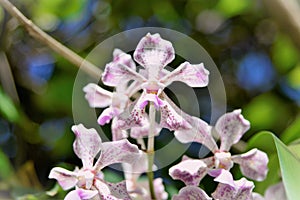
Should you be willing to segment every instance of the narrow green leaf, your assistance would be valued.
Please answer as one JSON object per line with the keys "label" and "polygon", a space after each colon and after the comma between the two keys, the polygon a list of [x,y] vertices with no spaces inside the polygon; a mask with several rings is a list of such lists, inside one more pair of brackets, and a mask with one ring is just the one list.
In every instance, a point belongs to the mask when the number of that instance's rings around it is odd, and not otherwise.
{"label": "narrow green leaf", "polygon": [[277,151],[282,175],[283,182],[285,186],[287,197],[291,200],[298,199],[300,195],[299,185],[298,185],[300,181],[300,175],[299,171],[300,167],[300,160],[294,153],[290,151],[286,145],[280,141],[277,137],[273,135],[273,136]]}
{"label": "narrow green leaf", "polygon": [[[270,158],[277,154],[279,162],[282,179],[285,186],[286,192],[288,199],[292,200],[297,199],[300,195],[300,191],[298,188],[298,184],[300,181],[300,175],[299,171],[300,167],[300,161],[299,157],[300,153],[300,146],[299,142],[294,142],[288,147],[279,139],[272,133],[267,131],[262,131],[254,136],[249,142],[248,149],[255,147],[267,152]],[[270,162],[268,167],[271,167],[266,181],[271,184],[273,182],[279,179],[279,176],[276,171],[276,163]],[[261,189],[266,187],[258,183],[258,190],[262,193]]]}

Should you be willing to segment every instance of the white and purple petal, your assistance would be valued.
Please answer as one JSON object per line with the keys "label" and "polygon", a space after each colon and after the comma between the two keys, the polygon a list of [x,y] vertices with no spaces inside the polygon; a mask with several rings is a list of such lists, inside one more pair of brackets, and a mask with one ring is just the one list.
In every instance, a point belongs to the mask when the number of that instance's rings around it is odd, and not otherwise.
{"label": "white and purple petal", "polygon": [[161,69],[164,67],[173,60],[175,56],[174,49],[171,42],[168,41],[161,38],[161,36],[157,33],[152,35],[149,33],[144,37],[142,38],[138,44],[134,53],[134,58],[136,62],[137,62],[144,67],[147,68],[151,66],[155,66],[155,65]]}
{"label": "white and purple petal", "polygon": [[83,166],[86,169],[91,169],[93,165],[93,161],[96,156],[99,152],[101,148],[101,139],[96,130],[92,128],[90,129],[85,128],[82,124],[78,124],[80,125],[74,125],[72,126],[72,130],[74,133],[76,138],[75,139],[73,144],[73,148],[76,155],[82,160]]}
{"label": "white and purple petal", "polygon": [[266,153],[261,151],[257,149],[253,149],[243,154],[232,156],[232,161],[240,165],[240,168],[243,175],[247,177],[257,181],[261,181],[265,179],[268,172],[268,157]]}
{"label": "white and purple petal", "polygon": [[270,185],[272,186],[268,187],[264,194],[265,200],[288,200],[284,186],[282,182],[280,182],[274,185]]}
{"label": "white and purple petal", "polygon": [[231,158],[231,153],[229,152],[217,152],[214,154],[215,162],[215,167],[218,169],[224,169],[228,170],[232,168],[234,163],[233,162]]}
{"label": "white and purple petal", "polygon": [[128,138],[128,134],[126,130],[123,130],[118,127],[118,118],[113,118],[111,125],[112,139],[114,141],[121,140],[127,138]]}
{"label": "white and purple petal", "polygon": [[186,186],[187,185],[191,185],[198,186],[202,178],[206,175],[207,171],[207,165],[202,161],[201,160],[189,159],[190,160],[186,160],[182,161],[176,165],[172,166],[169,170],[169,175],[175,180],[180,180],[184,182]]}
{"label": "white and purple petal", "polygon": [[77,173],[75,172],[70,171],[63,168],[58,167],[53,167],[55,168],[51,169],[49,176],[47,177],[51,179],[56,179],[61,187],[65,190],[68,190],[72,188],[76,185],[78,181],[77,177]]}
{"label": "white and purple petal", "polygon": [[211,127],[204,121],[199,118],[190,116],[191,117],[185,117],[185,118],[193,128],[186,130],[178,130],[174,132],[174,134],[177,140],[178,140],[182,143],[186,143],[195,142],[205,145],[209,150],[213,152],[217,150],[219,148],[218,147],[214,139],[211,135]]}
{"label": "white and purple petal", "polygon": [[211,175],[217,177],[213,180],[219,183],[216,189],[212,194],[212,197],[215,199],[230,200],[234,199],[243,200],[252,200],[252,191],[254,187],[254,183],[244,178],[239,179],[241,180],[234,181],[232,176],[230,172],[227,170],[222,169],[220,170],[215,170],[209,173]]}
{"label": "white and purple petal", "polygon": [[185,130],[190,129],[192,128],[191,124],[189,124],[184,118],[182,114],[181,116],[182,111],[180,112],[176,112],[176,110],[170,105],[168,101],[164,100],[162,100],[163,103],[161,107],[160,106],[161,113],[161,117],[160,126],[164,128],[167,128],[172,131],[173,130]]}
{"label": "white and purple petal", "polygon": [[124,139],[122,140],[110,142],[106,142],[102,143],[101,152],[100,156],[95,165],[95,170],[100,170],[105,167],[112,164],[117,163],[122,163],[124,162],[133,164],[138,161],[141,155],[141,153],[136,145],[131,144],[128,140]]}
{"label": "white and purple petal", "polygon": [[65,196],[64,200],[87,200],[91,199],[97,195],[98,193],[98,191],[94,190],[87,190],[79,188],[78,189],[71,191]]}
{"label": "white and purple petal", "polygon": [[209,71],[204,67],[203,63],[194,65],[189,63],[190,62],[184,62],[178,67],[170,73],[165,76],[161,79],[160,78],[160,82],[166,85],[170,85],[172,82],[177,81],[183,82],[189,86],[192,87],[204,87],[208,85],[209,79]]}
{"label": "white and purple petal", "polygon": [[221,116],[216,123],[215,128],[220,137],[221,143],[220,147],[220,151],[229,151],[230,147],[234,144],[238,142],[244,134],[250,127],[250,124],[248,120],[244,119],[244,118],[241,114],[241,110],[239,109],[237,110],[232,111],[234,112],[227,113]]}
{"label": "white and purple petal", "polygon": [[88,102],[90,106],[90,107],[99,108],[107,107],[107,106],[111,105],[112,101],[112,93],[109,91],[105,90],[96,84],[92,83],[90,83],[84,87],[83,90],[85,93],[85,97]]}
{"label": "white and purple petal", "polygon": [[146,81],[146,79],[134,70],[126,66],[127,65],[110,63],[105,66],[105,69],[102,75],[102,82],[106,85],[116,87],[120,84],[126,84],[131,80],[133,80],[141,82]]}
{"label": "white and purple petal", "polygon": [[104,109],[100,115],[97,120],[97,123],[102,126],[110,122],[112,118],[114,118],[118,113],[118,111],[113,109],[112,107],[107,107],[109,108]]}
{"label": "white and purple petal", "polygon": [[129,54],[127,54],[121,50],[116,48],[115,50],[114,48],[113,55],[113,63],[118,64],[122,64],[127,66],[133,70],[136,70],[136,66],[135,63]]}
{"label": "white and purple petal", "polygon": [[181,188],[178,195],[174,195],[172,198],[172,200],[209,200],[213,199],[211,198],[200,188],[196,186],[186,186],[186,187]]}

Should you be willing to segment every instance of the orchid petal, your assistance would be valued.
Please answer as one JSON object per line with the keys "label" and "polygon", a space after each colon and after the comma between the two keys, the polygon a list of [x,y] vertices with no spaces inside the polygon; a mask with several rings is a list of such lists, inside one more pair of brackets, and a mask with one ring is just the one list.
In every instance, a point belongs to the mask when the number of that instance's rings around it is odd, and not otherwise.
{"label": "orchid petal", "polygon": [[98,124],[102,126],[110,122],[111,119],[117,115],[118,115],[119,112],[111,107],[109,107],[103,110],[103,111],[98,118],[97,123],[98,121]]}
{"label": "orchid petal", "polygon": [[199,118],[193,117],[187,117],[185,118],[193,128],[186,130],[178,130],[174,132],[174,134],[177,140],[178,140],[182,143],[196,142],[204,145],[210,150],[213,152],[218,149],[218,147],[214,139],[211,135],[211,127],[204,121]]}
{"label": "orchid petal", "polygon": [[118,116],[118,120],[116,123],[116,128],[124,130],[134,127],[139,126],[143,126],[146,119],[145,118],[145,109],[140,107],[144,99],[142,98],[147,94],[143,93],[142,93],[138,100],[135,104],[132,109],[130,108],[127,109],[122,113]]}
{"label": "orchid petal", "polygon": [[122,64],[127,66],[133,70],[136,70],[136,67],[135,62],[134,62],[129,54],[127,54],[121,50],[119,49],[114,49],[113,54],[113,63],[116,64]]}
{"label": "orchid petal", "polygon": [[[138,127],[132,127],[130,131],[130,135],[131,137],[136,139],[141,138],[148,136],[149,132],[150,123],[149,122],[148,116],[145,116],[142,124],[143,124],[142,126]],[[156,123],[155,124],[155,131],[154,136],[160,135],[159,134],[161,130],[161,127]]]}
{"label": "orchid petal", "polygon": [[131,144],[128,140],[124,139],[122,140],[110,142],[106,142],[102,143],[101,152],[101,154],[96,164],[95,163],[96,169],[96,170],[100,170],[105,167],[112,164],[117,163],[124,163],[122,162],[134,164],[139,158],[141,155],[141,153],[136,145]]}
{"label": "orchid petal", "polygon": [[185,62],[181,64],[181,65],[161,79],[160,82],[166,85],[170,85],[172,82],[177,81],[183,82],[187,84],[188,86],[193,87],[204,87],[208,85],[209,80],[208,75],[209,77],[209,71],[204,67],[203,63],[195,65],[188,63],[190,62]]}
{"label": "orchid petal", "polygon": [[147,154],[144,152],[142,152],[140,158],[139,156],[138,160],[133,163],[122,163],[122,165],[126,181],[128,181],[136,185],[137,180],[139,176],[143,173],[147,171],[148,167],[148,161]]}
{"label": "orchid petal", "polygon": [[212,197],[215,199],[230,200],[234,199],[245,200],[251,200],[252,198],[252,191],[254,187],[254,186],[253,182],[248,181],[247,179],[243,178],[237,181],[234,181],[232,176],[230,172],[227,170],[222,169],[220,170],[215,170],[209,175],[218,176],[213,180],[219,183],[216,189],[212,194]]}
{"label": "orchid petal", "polygon": [[161,117],[160,126],[166,128],[167,128],[170,130],[183,130],[190,129],[193,127],[182,117],[181,112],[183,113],[182,111],[178,113],[179,112],[176,112],[174,108],[170,105],[168,101],[162,100],[163,104],[160,108],[161,110]]}
{"label": "orchid petal", "polygon": [[73,172],[70,171],[63,168],[57,167],[53,167],[55,168],[51,169],[50,173],[48,177],[48,178],[52,179],[56,179],[61,187],[65,190],[69,190],[69,189],[74,187],[77,183],[78,181],[77,177],[77,173]]}
{"label": "orchid petal", "polygon": [[142,81],[146,81],[146,79],[135,71],[125,65],[121,64],[116,64],[110,63],[105,66],[105,69],[102,75],[102,81],[105,85],[117,87],[119,84],[127,84],[130,80],[134,80],[142,82]]}
{"label": "orchid petal", "polygon": [[168,194],[165,190],[165,188],[163,184],[163,179],[161,178],[156,178],[156,180],[155,178],[153,182],[155,193],[155,197],[156,195],[157,200],[164,200],[168,199]]}
{"label": "orchid petal", "polygon": [[138,44],[134,53],[134,60],[147,69],[152,70],[149,68],[157,68],[156,72],[158,72],[169,63],[173,60],[175,56],[174,49],[171,42],[168,41],[161,38],[159,34],[155,34],[151,35],[149,32],[145,37],[142,38]]}
{"label": "orchid petal", "polygon": [[203,161],[199,160],[189,159],[191,160],[186,160],[182,161],[178,164],[174,166],[172,166],[169,170],[169,174],[173,179],[182,181],[187,185],[191,185],[198,186],[202,178],[206,175],[207,171],[207,166]]}
{"label": "orchid petal", "polygon": [[128,138],[128,134],[126,130],[124,130],[120,129],[117,125],[118,125],[118,121],[117,123],[118,119],[117,118],[113,118],[111,126],[112,138],[113,141],[121,140],[127,138]]}
{"label": "orchid petal", "polygon": [[[252,200],[266,200],[263,196],[258,193],[254,192],[252,194]],[[279,200],[283,200],[285,199],[281,199]],[[276,199],[271,199],[274,200]]]}
{"label": "orchid petal", "polygon": [[265,192],[265,199],[268,200],[286,200],[288,199],[286,195],[286,192],[284,186],[282,182],[278,183],[269,187]]}
{"label": "orchid petal", "polygon": [[88,102],[90,107],[97,108],[101,108],[106,107],[110,105],[112,101],[112,93],[100,87],[96,84],[92,83],[90,83],[84,87],[83,90],[86,94],[85,93],[85,97]]}
{"label": "orchid petal", "polygon": [[220,117],[216,123],[215,128],[219,135],[221,140],[220,151],[228,151],[232,145],[238,142],[246,131],[250,128],[250,124],[248,120],[244,119],[244,118],[241,114],[241,110],[239,109],[237,110],[232,111],[234,112],[227,113]]}
{"label": "orchid petal", "polygon": [[86,128],[81,124],[77,125],[72,126],[72,130],[76,136],[75,140],[73,144],[73,148],[76,155],[82,160],[83,166],[86,169],[91,169],[93,164],[93,161],[96,156],[99,152],[101,147],[101,139],[96,130],[92,128],[93,129],[88,129]]}
{"label": "orchid petal", "polygon": [[230,186],[235,187],[235,185],[232,174],[227,170],[221,169],[215,169],[208,171],[208,174],[213,177],[217,177],[214,180],[214,181],[222,183]]}
{"label": "orchid petal", "polygon": [[[115,197],[121,200],[131,200],[131,199],[127,191],[126,184],[126,182],[124,181],[117,183],[110,183],[108,182],[106,183],[110,190],[111,194],[111,196]],[[109,197],[108,200],[110,200]]]}
{"label": "orchid petal", "polygon": [[267,154],[257,149],[253,149],[243,154],[239,155],[232,156],[232,158],[233,162],[237,163],[241,166],[240,167],[242,174],[249,178],[250,178],[257,181],[261,181],[265,179],[268,171],[268,166],[267,168],[268,162],[268,158]]}
{"label": "orchid petal", "polygon": [[178,195],[174,195],[172,199],[173,200],[209,200],[213,199],[211,198],[200,188],[196,186],[187,186],[180,189],[180,190]]}
{"label": "orchid petal", "polygon": [[81,189],[78,189],[74,190],[70,192],[65,196],[64,200],[86,200],[91,199],[97,195],[99,193],[95,190],[89,190]]}
{"label": "orchid petal", "polygon": [[141,96],[141,100],[139,106],[142,109],[147,105],[149,101],[154,103],[155,108],[158,109],[159,109],[159,106],[160,108],[163,104],[162,100],[160,99],[159,98],[156,94],[150,94],[144,93],[146,94]]}
{"label": "orchid petal", "polygon": [[96,180],[95,182],[95,186],[99,192],[101,197],[101,200],[132,200],[127,192],[126,185],[125,181],[124,181],[117,183],[111,183],[104,181],[100,180]]}

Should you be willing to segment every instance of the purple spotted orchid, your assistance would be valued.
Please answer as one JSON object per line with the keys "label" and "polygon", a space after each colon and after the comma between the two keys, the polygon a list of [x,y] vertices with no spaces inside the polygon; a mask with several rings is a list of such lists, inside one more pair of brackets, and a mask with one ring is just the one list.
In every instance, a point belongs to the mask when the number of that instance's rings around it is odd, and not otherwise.
{"label": "purple spotted orchid", "polygon": [[[102,143],[100,137],[95,129],[87,129],[81,124],[72,126],[72,130],[76,136],[73,147],[75,153],[82,161],[83,167],[80,169],[76,168],[73,172],[59,167],[54,167],[49,174],[49,178],[56,179],[64,190],[68,190],[74,187],[77,188],[66,195],[65,200],[84,199],[114,200],[125,199],[131,199],[127,192],[125,180],[119,183],[110,183],[104,180],[103,173],[100,171],[107,166],[116,163],[135,163],[141,155],[141,153],[135,145],[130,144],[126,139],[112,142],[106,142]],[[101,151],[99,158],[94,165],[94,160],[99,151]]]}
{"label": "purple spotted orchid", "polygon": [[[153,103],[156,109],[160,109],[162,117],[161,118],[160,126],[172,130],[187,129],[191,127],[181,115],[181,114],[175,111],[170,104],[164,97],[163,89],[175,81],[181,81],[192,87],[203,87],[207,85],[209,72],[204,67],[203,63],[194,65],[187,62],[182,63],[181,65],[171,72],[165,69],[166,65],[170,63],[175,57],[174,49],[171,43],[161,38],[159,34],[154,34],[152,35],[148,33],[138,44],[134,53],[134,60],[141,65],[142,69],[137,72],[135,68],[117,60],[106,65],[102,80],[105,85],[116,87],[119,85],[123,85],[128,83],[133,80],[134,87],[129,86],[129,88],[135,88],[131,92],[132,94],[142,88],[143,91],[132,109],[126,114],[120,115],[115,128],[126,129],[136,126],[143,126],[145,121],[145,107],[149,101]],[[131,61],[127,63],[133,63],[132,59]],[[129,58],[129,54],[125,56]]]}
{"label": "purple spotted orchid", "polygon": [[[252,192],[254,186],[253,182],[246,180],[248,179],[242,178],[239,180],[235,181],[229,171],[222,169],[218,169],[216,170],[210,170],[209,174],[214,177],[215,177],[214,181],[219,183],[215,191],[211,195],[214,199],[227,200],[252,200],[256,194]],[[172,200],[188,200],[192,199],[203,200],[211,200],[212,198],[207,195],[202,189],[193,185],[189,185],[184,187],[180,190],[178,195],[173,196]]]}
{"label": "purple spotted orchid", "polygon": [[[242,174],[247,177],[257,181],[261,181],[265,178],[268,171],[267,165],[268,163],[268,157],[265,153],[257,149],[253,149],[243,154],[232,156],[229,151],[231,146],[239,141],[243,135],[249,128],[250,124],[241,114],[241,110],[234,110],[233,112],[227,113],[220,117],[216,123],[215,127],[208,127],[205,122],[197,118],[193,117],[188,118],[188,121],[196,128],[183,131],[175,131],[175,136],[181,143],[193,142],[197,142],[202,144],[209,148],[214,155],[214,156],[202,159],[190,159],[186,157],[183,158],[182,162],[170,168],[169,173],[172,178],[182,180],[187,185],[193,185],[197,186],[203,177],[208,173],[210,169],[221,169],[230,170],[233,166],[234,163],[239,163]],[[212,136],[212,132],[216,132],[220,137],[220,149]]]}
{"label": "purple spotted orchid", "polygon": [[[124,84],[116,85],[116,91],[112,92],[108,91],[93,83],[90,83],[83,88],[83,91],[86,93],[85,96],[90,106],[94,108],[103,108],[107,107],[98,118],[98,124],[103,125],[110,122],[110,120],[124,111],[124,110],[130,102],[129,99],[130,92],[131,89],[127,87],[126,82]],[[137,69],[136,68],[135,63],[132,61],[131,56],[116,48],[113,53],[113,61],[106,66],[112,66],[125,65],[133,70]]]}

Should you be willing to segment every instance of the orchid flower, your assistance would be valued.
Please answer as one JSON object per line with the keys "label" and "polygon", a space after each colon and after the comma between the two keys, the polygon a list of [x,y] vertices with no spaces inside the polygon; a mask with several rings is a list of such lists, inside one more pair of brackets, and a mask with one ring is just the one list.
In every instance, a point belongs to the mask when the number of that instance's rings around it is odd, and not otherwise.
{"label": "orchid flower", "polygon": [[[232,156],[229,151],[231,146],[239,141],[243,135],[249,128],[250,124],[241,114],[241,110],[234,110],[233,112],[227,113],[220,117],[216,123],[215,127],[211,127],[209,128],[205,122],[195,117],[190,117],[186,119],[195,128],[183,131],[179,130],[174,132],[175,136],[181,143],[196,142],[201,143],[211,150],[214,156],[198,160],[188,159],[184,159],[178,164],[169,169],[169,174],[175,179],[180,179],[188,185],[198,185],[201,179],[208,171],[209,168],[230,170],[233,166],[234,163],[239,163],[242,174],[247,177],[257,181],[261,181],[265,179],[268,170],[267,166],[268,162],[267,154],[257,149],[253,149],[243,154]],[[220,149],[212,136],[212,135],[213,130],[220,136]]]}
{"label": "orchid flower", "polygon": [[[242,178],[239,180],[235,181],[229,171],[222,169],[212,170],[208,173],[212,176],[216,178],[213,180],[219,183],[215,191],[211,195],[214,199],[227,200],[251,200],[253,196],[252,189],[253,191],[254,186],[253,182],[246,180],[248,179]],[[189,185],[184,187],[180,190],[178,195],[173,196],[172,200],[189,200],[193,199],[202,200],[211,200],[212,198],[207,195],[202,189],[193,185]]]}
{"label": "orchid flower", "polygon": [[[83,90],[86,94],[85,93],[85,97],[91,107],[96,108],[103,108],[107,107],[98,118],[98,124],[103,125],[110,122],[111,119],[116,116],[123,112],[129,102],[129,98],[127,89],[127,84],[125,81],[124,84],[118,85],[116,87],[116,91],[112,92],[108,91],[93,83],[90,83],[83,88]],[[136,68],[135,63],[132,61],[131,56],[116,48],[113,53],[113,61],[106,66],[117,66],[120,64],[125,65],[133,70],[137,69]]]}
{"label": "orchid flower", "polygon": [[[94,198],[103,200],[114,199],[112,200],[125,199],[130,199],[126,189],[126,185],[125,181],[118,183],[110,183],[105,181],[101,170],[107,166],[116,163],[133,163],[137,161],[141,155],[141,153],[135,145],[130,144],[126,139],[112,142],[106,142],[102,143],[101,139],[95,129],[87,129],[81,124],[72,126],[72,130],[76,136],[73,147],[75,153],[82,161],[83,167],[80,169],[75,169],[73,172],[59,167],[54,167],[49,174],[49,178],[56,179],[60,185],[65,191],[75,187],[76,189],[68,193],[64,200],[85,199],[90,199]],[[101,151],[99,159],[94,163],[95,156]]]}
{"label": "orchid flower", "polygon": [[[171,43],[161,38],[159,34],[152,34],[148,33],[138,44],[134,53],[134,60],[141,65],[142,69],[139,70],[139,73],[132,67],[127,64],[119,62],[110,63],[106,65],[102,78],[103,83],[106,85],[116,87],[120,85],[126,84],[133,80],[136,86],[133,91],[143,90],[143,91],[132,110],[127,114],[120,117],[116,127],[122,129],[127,129],[136,126],[143,126],[145,115],[145,107],[149,101],[153,103],[155,107],[161,111],[161,119],[160,126],[173,130],[187,129],[191,127],[180,114],[175,111],[170,104],[164,97],[163,89],[175,81],[181,81],[192,87],[203,87],[207,85],[209,72],[204,67],[203,63],[194,65],[187,62],[182,63],[181,65],[171,72],[163,68],[173,60],[175,56],[174,49]],[[127,62],[132,64],[132,60]]]}

